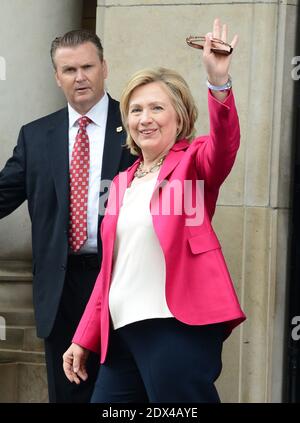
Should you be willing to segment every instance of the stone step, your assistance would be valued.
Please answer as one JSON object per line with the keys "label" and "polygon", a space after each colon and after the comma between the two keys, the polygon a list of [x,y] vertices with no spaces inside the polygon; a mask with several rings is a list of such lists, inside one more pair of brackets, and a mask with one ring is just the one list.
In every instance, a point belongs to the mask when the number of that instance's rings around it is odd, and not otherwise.
{"label": "stone step", "polygon": [[17,382],[18,380],[17,393],[17,402],[22,403],[43,403],[48,402],[47,377],[45,364],[29,363],[18,363]]}
{"label": "stone step", "polygon": [[31,282],[32,279],[31,262],[27,261],[19,260],[10,260],[0,259],[0,281],[25,282]]}
{"label": "stone step", "polygon": [[32,308],[32,284],[31,263],[26,261],[6,260],[0,259],[0,314],[1,316],[1,309]]}
{"label": "stone step", "polygon": [[20,282],[6,281],[0,280],[0,315],[2,310],[13,309],[28,309],[33,308],[32,301],[32,284],[30,281]]}
{"label": "stone step", "polygon": [[44,364],[45,362],[45,356],[43,352],[24,351],[11,349],[0,349],[0,362],[14,362],[35,363]]}
{"label": "stone step", "polygon": [[2,362],[0,360],[0,368],[1,380],[6,382],[0,384],[0,403],[43,403],[48,402],[47,385],[46,370],[44,364],[34,363]]}
{"label": "stone step", "polygon": [[4,318],[7,326],[35,326],[34,312],[32,308],[11,308],[7,309],[3,308],[0,308],[0,316]]}
{"label": "stone step", "polygon": [[34,326],[22,326],[24,327],[16,326],[6,326],[5,339],[3,339],[4,337],[0,340],[0,351],[7,350],[29,351],[34,352],[44,352],[44,344],[42,339],[36,337],[36,330]]}
{"label": "stone step", "polygon": [[33,402],[47,402],[47,386],[44,353],[44,341],[36,337],[36,333],[32,303],[32,282],[31,267],[30,263],[0,260],[0,380],[0,403],[9,402],[13,403],[20,402],[28,403]]}
{"label": "stone step", "polygon": [[17,363],[10,362],[0,361],[0,372],[1,376],[0,391],[0,403],[13,403],[17,402],[18,393],[17,390]]}

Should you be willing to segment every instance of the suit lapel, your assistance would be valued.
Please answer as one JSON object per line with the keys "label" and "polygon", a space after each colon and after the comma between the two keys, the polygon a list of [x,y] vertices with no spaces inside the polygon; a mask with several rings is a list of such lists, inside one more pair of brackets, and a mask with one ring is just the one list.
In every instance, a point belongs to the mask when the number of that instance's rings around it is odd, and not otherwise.
{"label": "suit lapel", "polygon": [[60,112],[57,119],[49,129],[47,135],[47,143],[48,155],[51,166],[53,179],[54,179],[55,187],[58,199],[59,206],[61,207],[66,218],[68,218],[69,198],[69,162],[68,139],[68,114],[67,107]]}
{"label": "suit lapel", "polygon": [[101,180],[107,180],[111,181],[118,172],[123,149],[122,144],[126,143],[125,142],[125,131],[122,125],[119,108],[119,103],[114,100],[109,96],[109,103],[104,146],[102,163]]}
{"label": "suit lapel", "polygon": [[[122,145],[125,144],[125,131],[122,125],[119,107],[119,103],[111,98],[109,94],[108,95],[109,99],[108,112],[104,144],[101,175],[100,194],[100,200],[102,205],[101,196],[107,193],[107,187],[119,171],[120,163],[122,155]],[[98,230],[98,252],[100,261],[101,261],[102,247],[101,249],[100,230]],[[104,213],[100,212],[98,218],[98,224],[100,228]]]}

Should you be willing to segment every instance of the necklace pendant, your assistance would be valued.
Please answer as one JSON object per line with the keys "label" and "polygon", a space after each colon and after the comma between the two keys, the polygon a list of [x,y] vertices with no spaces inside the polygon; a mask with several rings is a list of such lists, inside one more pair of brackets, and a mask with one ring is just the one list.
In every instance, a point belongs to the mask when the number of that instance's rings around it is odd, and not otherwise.
{"label": "necklace pendant", "polygon": [[135,176],[138,178],[141,178],[145,176],[148,172],[138,170],[135,172]]}
{"label": "necklace pendant", "polygon": [[158,163],[155,165],[151,168],[150,167],[149,173],[153,173],[159,168],[161,164]]}

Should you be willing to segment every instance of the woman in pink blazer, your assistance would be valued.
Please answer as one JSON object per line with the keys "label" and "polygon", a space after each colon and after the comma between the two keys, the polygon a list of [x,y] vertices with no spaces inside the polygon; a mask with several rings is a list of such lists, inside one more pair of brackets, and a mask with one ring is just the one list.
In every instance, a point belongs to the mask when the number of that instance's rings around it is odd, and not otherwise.
{"label": "woman in pink blazer", "polygon": [[[128,134],[127,145],[139,158],[128,170],[118,175],[111,185],[107,207],[101,228],[103,247],[102,267],[90,299],[73,339],[73,343],[63,356],[65,374],[71,382],[79,383],[87,378],[86,359],[90,350],[100,354],[101,366],[91,402],[219,402],[219,397],[214,385],[222,366],[221,360],[222,344],[233,328],[244,320],[245,316],[241,309],[216,235],[211,224],[220,187],[233,166],[240,140],[239,124],[228,72],[231,56],[216,52],[213,38],[220,38],[226,43],[227,28],[216,18],[212,34],[207,35],[204,43],[203,62],[208,74],[208,102],[210,121],[210,134],[193,138],[197,110],[187,84],[179,74],[169,69],[145,69],[135,74],[128,83],[121,98],[121,114]],[[230,45],[233,49],[238,41],[236,35]]]}

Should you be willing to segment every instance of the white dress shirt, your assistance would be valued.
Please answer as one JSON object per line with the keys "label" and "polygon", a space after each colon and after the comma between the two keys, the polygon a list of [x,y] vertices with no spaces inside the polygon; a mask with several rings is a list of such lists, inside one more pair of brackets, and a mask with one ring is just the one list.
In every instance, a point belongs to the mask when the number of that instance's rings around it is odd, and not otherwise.
{"label": "white dress shirt", "polygon": [[[87,131],[89,139],[90,149],[90,169],[89,178],[88,199],[87,222],[87,227],[88,239],[79,251],[78,254],[89,253],[96,253],[97,251],[98,214],[100,187],[102,164],[103,152],[109,101],[107,93],[105,93],[101,100],[88,111],[85,115],[93,121],[87,126]],[[72,153],[79,126],[77,120],[83,117],[68,104],[69,120],[69,165],[71,166]]]}

